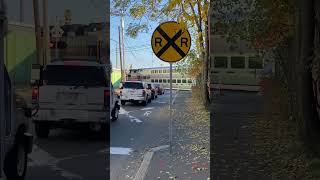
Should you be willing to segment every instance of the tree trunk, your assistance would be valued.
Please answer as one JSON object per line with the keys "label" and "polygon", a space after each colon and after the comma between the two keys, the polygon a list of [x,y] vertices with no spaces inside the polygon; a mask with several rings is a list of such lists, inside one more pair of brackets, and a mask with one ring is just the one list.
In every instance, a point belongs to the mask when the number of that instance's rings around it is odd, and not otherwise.
{"label": "tree trunk", "polygon": [[297,25],[296,37],[297,49],[297,63],[295,63],[296,70],[295,74],[296,86],[296,94],[297,102],[296,106],[297,110],[297,119],[300,125],[302,138],[310,145],[312,144],[311,142],[317,135],[317,130],[319,129],[318,122],[315,117],[315,103],[313,97],[312,80],[312,76],[311,71],[309,67],[310,63],[308,59],[312,56],[314,44],[314,17],[313,0],[298,0],[297,6],[298,8],[296,19]]}

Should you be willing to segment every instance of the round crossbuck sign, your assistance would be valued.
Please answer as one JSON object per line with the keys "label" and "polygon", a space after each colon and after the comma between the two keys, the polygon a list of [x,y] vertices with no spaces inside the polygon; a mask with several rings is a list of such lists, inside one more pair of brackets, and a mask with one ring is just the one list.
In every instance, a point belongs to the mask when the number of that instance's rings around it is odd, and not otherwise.
{"label": "round crossbuck sign", "polygon": [[153,33],[151,41],[151,43],[153,51],[158,58],[166,62],[176,62],[180,60],[186,56],[190,49],[191,43],[191,38],[190,34],[187,29],[178,23],[177,22],[169,21],[170,22],[165,22],[161,24],[157,27]]}

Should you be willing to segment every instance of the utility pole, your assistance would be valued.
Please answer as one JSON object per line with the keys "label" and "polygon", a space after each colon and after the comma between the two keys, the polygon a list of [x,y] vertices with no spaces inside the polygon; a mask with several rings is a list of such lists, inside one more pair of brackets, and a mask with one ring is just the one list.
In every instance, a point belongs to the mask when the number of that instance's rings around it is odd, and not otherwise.
{"label": "utility pole", "polygon": [[42,52],[43,54],[41,39],[41,29],[40,24],[39,9],[39,5],[38,0],[33,0],[33,7],[34,19],[35,29],[36,41],[36,45],[37,51],[36,49],[37,55],[37,63],[40,64],[44,61],[41,61],[41,60],[43,57]]}
{"label": "utility pole", "polygon": [[44,40],[43,44],[44,50],[44,64],[48,64],[50,62],[50,58],[49,43],[49,33],[48,16],[48,0],[43,0],[43,32]]}
{"label": "utility pole", "polygon": [[116,68],[118,68],[118,47],[116,47]]}
{"label": "utility pole", "polygon": [[[122,43],[121,41],[122,45],[122,54],[123,58],[122,56],[123,64],[124,72],[126,72],[125,59],[125,54],[124,39],[124,16],[123,12],[124,12],[123,10],[121,19],[121,23],[122,29],[121,27],[122,31]],[[126,76],[124,76],[124,80],[126,80]]]}
{"label": "utility pole", "polygon": [[121,82],[123,82],[123,71],[122,62],[122,58],[121,43],[121,37],[120,30],[120,26],[118,26],[119,38],[119,44],[118,42],[119,46],[120,59],[120,63],[121,77]]}
{"label": "utility pole", "polygon": [[20,0],[20,23],[23,23],[24,21],[24,0]]}

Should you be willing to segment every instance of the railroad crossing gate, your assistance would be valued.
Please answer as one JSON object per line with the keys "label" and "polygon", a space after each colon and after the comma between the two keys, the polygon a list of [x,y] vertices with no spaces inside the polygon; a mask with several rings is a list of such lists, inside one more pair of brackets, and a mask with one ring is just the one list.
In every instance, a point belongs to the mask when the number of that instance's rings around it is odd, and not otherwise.
{"label": "railroad crossing gate", "polygon": [[160,59],[166,62],[173,63],[179,61],[186,56],[190,49],[191,45],[191,37],[189,32],[186,27],[183,26],[177,22],[172,21],[168,21],[161,24],[157,27],[153,33],[151,40],[151,43],[154,54]]}

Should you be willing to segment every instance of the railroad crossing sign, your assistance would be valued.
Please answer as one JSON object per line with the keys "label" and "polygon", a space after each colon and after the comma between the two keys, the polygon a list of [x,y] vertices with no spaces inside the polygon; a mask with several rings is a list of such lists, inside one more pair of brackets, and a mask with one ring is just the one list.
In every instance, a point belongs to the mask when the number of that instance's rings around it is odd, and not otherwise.
{"label": "railroad crossing sign", "polygon": [[62,28],[58,25],[56,25],[51,29],[52,37],[57,38],[61,38],[64,32]]}
{"label": "railroad crossing sign", "polygon": [[172,63],[175,62],[179,61],[186,56],[190,49],[191,43],[191,38],[190,34],[187,29],[177,22],[172,21],[168,21],[161,24],[157,27],[153,33],[151,40],[151,43],[153,51],[158,58],[166,62]]}

